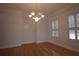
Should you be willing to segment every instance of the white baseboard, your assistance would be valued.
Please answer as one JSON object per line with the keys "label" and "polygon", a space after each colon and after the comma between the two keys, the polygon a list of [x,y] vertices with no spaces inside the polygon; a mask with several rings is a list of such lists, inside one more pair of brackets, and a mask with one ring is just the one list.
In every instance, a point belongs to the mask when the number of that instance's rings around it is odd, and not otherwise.
{"label": "white baseboard", "polygon": [[48,41],[38,41],[35,43],[41,43],[46,42]]}
{"label": "white baseboard", "polygon": [[71,48],[73,47],[65,46],[63,45],[55,42],[51,42],[49,43],[55,44],[59,46],[63,47],[76,52],[79,52],[79,50],[77,49]]}
{"label": "white baseboard", "polygon": [[10,45],[0,46],[0,49],[9,48],[17,47],[23,45],[21,44],[12,44],[14,45]]}
{"label": "white baseboard", "polygon": [[37,43],[33,41],[32,41],[30,42],[22,42],[22,44],[26,44]]}

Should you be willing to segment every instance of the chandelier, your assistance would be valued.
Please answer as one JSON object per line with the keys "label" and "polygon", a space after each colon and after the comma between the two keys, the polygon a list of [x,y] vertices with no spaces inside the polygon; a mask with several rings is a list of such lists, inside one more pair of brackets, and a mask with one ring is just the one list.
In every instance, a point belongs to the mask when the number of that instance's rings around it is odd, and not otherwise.
{"label": "chandelier", "polygon": [[37,22],[41,19],[45,17],[46,16],[41,13],[39,13],[31,12],[29,16],[29,18],[33,19],[33,21],[34,19],[36,23]]}

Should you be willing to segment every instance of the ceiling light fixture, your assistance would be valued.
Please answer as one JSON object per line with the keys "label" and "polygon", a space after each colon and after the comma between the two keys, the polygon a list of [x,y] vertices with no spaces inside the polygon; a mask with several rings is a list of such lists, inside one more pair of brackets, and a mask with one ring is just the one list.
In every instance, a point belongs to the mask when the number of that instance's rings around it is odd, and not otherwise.
{"label": "ceiling light fixture", "polygon": [[35,20],[35,22],[38,22],[40,19],[45,17],[46,16],[41,13],[39,13],[31,12],[29,16],[29,18],[31,18]]}

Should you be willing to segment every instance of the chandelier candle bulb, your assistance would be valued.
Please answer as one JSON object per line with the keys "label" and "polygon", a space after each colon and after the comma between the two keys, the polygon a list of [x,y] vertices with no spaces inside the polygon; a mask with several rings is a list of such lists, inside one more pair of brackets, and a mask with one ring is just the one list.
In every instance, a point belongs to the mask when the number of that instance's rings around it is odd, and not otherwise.
{"label": "chandelier candle bulb", "polygon": [[40,16],[43,18],[46,16],[42,15]]}
{"label": "chandelier candle bulb", "polygon": [[32,11],[31,15],[35,15],[34,11],[33,13]]}
{"label": "chandelier candle bulb", "polygon": [[30,19],[32,16],[33,15],[29,15]]}

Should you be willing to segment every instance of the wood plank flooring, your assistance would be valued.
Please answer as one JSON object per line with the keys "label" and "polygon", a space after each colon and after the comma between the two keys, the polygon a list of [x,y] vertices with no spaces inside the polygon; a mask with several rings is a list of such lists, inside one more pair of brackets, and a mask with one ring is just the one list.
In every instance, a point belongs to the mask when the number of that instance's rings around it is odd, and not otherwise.
{"label": "wood plank flooring", "polygon": [[58,46],[57,45],[46,42],[47,43],[43,43],[35,44],[36,43],[30,44],[25,44],[21,46],[13,48],[1,49],[0,50],[0,56],[79,56],[79,53],[72,51],[62,47]]}

